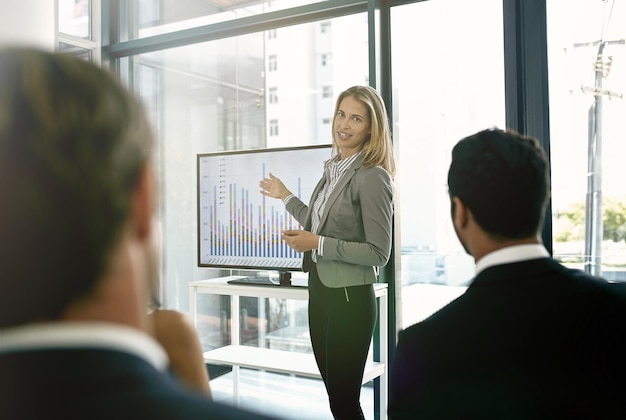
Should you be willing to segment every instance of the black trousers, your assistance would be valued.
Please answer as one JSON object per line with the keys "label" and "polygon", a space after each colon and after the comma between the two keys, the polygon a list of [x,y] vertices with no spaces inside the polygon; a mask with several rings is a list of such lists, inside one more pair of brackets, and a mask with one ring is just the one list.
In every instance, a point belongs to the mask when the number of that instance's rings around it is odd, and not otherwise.
{"label": "black trousers", "polygon": [[360,403],[361,384],[365,365],[377,317],[376,302],[372,284],[345,288],[328,288],[321,283],[315,266],[309,273],[309,301],[308,310],[310,334],[314,355],[329,397],[330,407],[334,418],[340,420],[364,419]]}

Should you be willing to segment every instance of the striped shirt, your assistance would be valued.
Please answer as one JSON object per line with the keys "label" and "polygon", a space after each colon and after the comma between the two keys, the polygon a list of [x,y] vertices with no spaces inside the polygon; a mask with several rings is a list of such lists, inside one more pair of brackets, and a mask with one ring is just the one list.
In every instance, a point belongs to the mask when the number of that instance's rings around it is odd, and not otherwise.
{"label": "striped shirt", "polygon": [[[339,153],[324,163],[324,175],[325,183],[314,202],[311,219],[311,232],[318,235],[322,215],[329,197],[349,166],[352,164],[361,153],[360,151],[346,159],[342,160]],[[323,256],[323,247],[324,237],[320,236],[317,250],[312,250],[312,258],[314,262],[318,254]],[[295,196],[291,195],[284,199],[285,204]]]}

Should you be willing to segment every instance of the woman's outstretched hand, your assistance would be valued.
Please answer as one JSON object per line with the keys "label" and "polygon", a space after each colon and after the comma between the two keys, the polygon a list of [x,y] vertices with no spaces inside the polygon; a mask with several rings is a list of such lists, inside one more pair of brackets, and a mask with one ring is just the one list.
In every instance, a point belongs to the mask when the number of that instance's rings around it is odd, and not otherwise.
{"label": "woman's outstretched hand", "polygon": [[269,174],[269,178],[265,178],[260,181],[259,185],[261,189],[260,193],[268,197],[277,198],[283,200],[292,193],[288,190],[280,179],[276,177],[270,172]]}

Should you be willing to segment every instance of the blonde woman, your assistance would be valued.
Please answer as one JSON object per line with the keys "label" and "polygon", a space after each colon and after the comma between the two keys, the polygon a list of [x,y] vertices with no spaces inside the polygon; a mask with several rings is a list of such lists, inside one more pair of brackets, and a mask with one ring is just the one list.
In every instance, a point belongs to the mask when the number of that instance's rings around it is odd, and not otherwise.
{"label": "blonde woman", "polygon": [[261,194],[283,200],[288,212],[303,226],[305,230],[284,230],[283,238],[289,246],[299,252],[304,252],[303,270],[309,273],[309,326],[314,355],[328,393],[331,411],[336,419],[364,419],[359,399],[364,369],[377,316],[375,298],[372,284],[377,281],[378,268],[385,265],[390,257],[392,236],[394,158],[387,115],[383,101],[377,91],[368,86],[354,86],[341,93],[337,99],[332,128],[334,156],[325,163],[323,176],[315,188],[308,206],[292,194],[281,180],[271,175],[260,182]]}

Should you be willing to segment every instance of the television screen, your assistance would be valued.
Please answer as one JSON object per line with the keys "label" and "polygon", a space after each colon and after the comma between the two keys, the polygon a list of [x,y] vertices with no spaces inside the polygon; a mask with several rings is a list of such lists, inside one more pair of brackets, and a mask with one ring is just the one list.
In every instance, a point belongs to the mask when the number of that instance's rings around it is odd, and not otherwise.
{"label": "television screen", "polygon": [[301,271],[302,254],[291,249],[282,240],[281,231],[285,229],[300,229],[300,225],[286,210],[281,200],[264,196],[260,192],[259,182],[271,173],[279,178],[292,193],[308,204],[313,190],[323,174],[323,163],[331,157],[331,144],[311,146],[252,150],[201,154],[197,155],[198,219],[198,266],[203,267],[212,267],[288,271]]}

